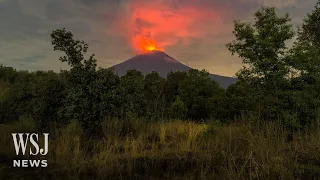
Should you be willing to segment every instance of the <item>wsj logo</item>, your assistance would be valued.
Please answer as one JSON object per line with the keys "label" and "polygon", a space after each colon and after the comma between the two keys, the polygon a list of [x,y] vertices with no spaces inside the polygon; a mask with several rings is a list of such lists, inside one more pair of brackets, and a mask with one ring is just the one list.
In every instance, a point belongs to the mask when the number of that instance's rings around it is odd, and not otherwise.
{"label": "wsj logo", "polygon": [[[48,151],[48,145],[49,133],[43,133],[44,139],[44,148],[40,148],[39,144],[38,143],[39,139],[39,135],[35,133],[12,133],[13,141],[16,153],[16,155],[22,154],[24,157],[27,152],[28,154],[33,156],[40,155],[44,156],[47,155]],[[13,160],[13,167],[48,167],[47,160]],[[30,142],[31,144],[29,151],[27,151],[27,146]]]}

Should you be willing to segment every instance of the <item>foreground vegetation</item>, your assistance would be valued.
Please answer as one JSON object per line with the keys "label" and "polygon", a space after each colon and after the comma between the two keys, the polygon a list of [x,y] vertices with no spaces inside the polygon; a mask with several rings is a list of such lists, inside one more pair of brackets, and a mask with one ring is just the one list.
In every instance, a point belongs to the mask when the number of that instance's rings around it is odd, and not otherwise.
{"label": "foreground vegetation", "polygon": [[[51,37],[54,50],[66,53],[60,60],[69,64],[71,69],[59,73],[39,71],[35,72],[18,71],[10,67],[0,66],[0,179],[181,179],[316,179],[320,177],[320,38],[320,0],[313,12],[307,15],[301,27],[296,32],[292,27],[289,15],[278,16],[274,8],[263,7],[255,13],[254,23],[235,22],[234,34],[236,39],[226,45],[232,54],[239,55],[245,66],[237,74],[238,81],[224,90],[216,82],[209,78],[207,71],[191,70],[187,72],[175,72],[162,79],[156,71],[145,76],[139,71],[131,70],[120,78],[112,69],[98,68],[94,55],[86,57],[88,46],[85,42],[73,39],[73,34],[65,29],[59,29],[52,32]],[[50,132],[49,153],[47,157],[50,168],[34,169],[12,168],[12,161],[15,157],[10,132]],[[286,47],[286,42],[297,37],[292,48]]]}
{"label": "foreground vegetation", "polygon": [[[121,119],[125,119],[132,116],[157,121],[163,119],[188,119],[197,122],[208,119],[214,119],[226,123],[233,122],[234,118],[243,115],[254,115],[259,119],[267,121],[280,121],[288,128],[292,130],[300,130],[320,125],[320,38],[319,30],[320,24],[320,1],[312,13],[307,15],[301,27],[295,30],[292,25],[288,14],[281,16],[277,15],[275,9],[270,7],[263,7],[254,14],[254,23],[235,21],[234,34],[236,39],[226,45],[232,54],[240,57],[245,65],[237,74],[237,82],[226,89],[221,88],[218,83],[208,77],[208,71],[191,70],[187,72],[172,72],[165,79],[155,72],[145,75],[135,70],[129,70],[125,75],[120,77],[110,68],[99,68],[94,55],[87,56],[88,45],[82,41],[74,39],[73,34],[65,29],[58,29],[52,32],[51,37],[54,50],[64,52],[65,56],[60,57],[60,61],[67,63],[71,69],[61,71],[60,73],[39,71],[34,72],[18,71],[10,67],[0,66],[0,122],[7,122],[14,121],[24,115],[31,116],[41,128],[50,128],[51,123],[67,124],[73,119],[77,120],[86,131],[99,132],[101,121],[106,117],[115,117]],[[287,47],[286,42],[297,36],[292,48]]]}
{"label": "foreground vegetation", "polygon": [[225,125],[216,122],[196,123],[189,121],[172,120],[153,123],[140,119],[132,119],[126,122],[114,119],[105,119],[102,123],[102,130],[100,136],[93,139],[85,135],[79,124],[75,121],[62,128],[55,128],[51,130],[48,159],[49,167],[40,169],[12,168],[12,159],[17,159],[12,142],[10,132],[37,131],[33,120],[28,118],[21,118],[17,123],[0,125],[0,142],[2,146],[0,150],[1,159],[5,159],[0,168],[0,179],[134,179],[317,179],[320,175],[320,131],[308,132],[303,132],[292,134],[276,123],[262,123],[258,125],[255,119],[245,118],[237,124]]}

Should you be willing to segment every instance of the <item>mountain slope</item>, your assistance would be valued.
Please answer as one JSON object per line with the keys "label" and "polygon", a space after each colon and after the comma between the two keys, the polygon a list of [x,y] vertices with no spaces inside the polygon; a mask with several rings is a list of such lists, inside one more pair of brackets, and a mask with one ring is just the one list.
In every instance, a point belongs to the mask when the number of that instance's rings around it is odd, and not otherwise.
{"label": "mountain slope", "polygon": [[[166,77],[169,72],[184,71],[188,71],[193,68],[191,68],[179,62],[171,57],[165,53],[160,51],[153,51],[144,54],[140,54],[128,60],[114,66],[113,67],[115,71],[116,72],[121,76],[125,74],[128,70],[135,69],[142,72],[143,74],[147,74],[152,72],[153,71],[158,72],[162,77]],[[217,75],[213,74],[208,75],[217,82],[224,88],[226,88],[231,84],[235,83],[236,79],[234,78]]]}

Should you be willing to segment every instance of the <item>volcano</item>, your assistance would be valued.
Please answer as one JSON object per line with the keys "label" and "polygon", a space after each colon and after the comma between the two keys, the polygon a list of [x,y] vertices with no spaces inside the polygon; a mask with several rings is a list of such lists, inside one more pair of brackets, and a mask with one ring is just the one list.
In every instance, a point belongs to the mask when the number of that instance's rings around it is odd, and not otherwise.
{"label": "volcano", "polygon": [[[140,71],[144,74],[146,74],[150,73],[154,71],[159,73],[161,77],[166,77],[169,72],[184,71],[188,71],[192,68],[185,65],[176,60],[165,53],[161,51],[156,51],[154,50],[149,52],[137,55],[119,64],[113,66],[112,68],[114,68],[115,72],[119,74],[120,76],[125,75],[128,70],[134,69]],[[210,74],[209,77],[219,83],[221,87],[226,88],[230,85],[236,82],[236,79],[234,78],[223,76],[218,75],[214,74]]]}

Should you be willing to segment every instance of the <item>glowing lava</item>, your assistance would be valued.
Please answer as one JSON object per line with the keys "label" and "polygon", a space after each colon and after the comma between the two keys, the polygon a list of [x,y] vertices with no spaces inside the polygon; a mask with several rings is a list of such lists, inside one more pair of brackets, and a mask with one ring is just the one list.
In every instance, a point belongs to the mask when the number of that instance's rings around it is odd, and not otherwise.
{"label": "glowing lava", "polygon": [[145,53],[155,50],[160,51],[164,51],[164,49],[158,46],[155,40],[145,37],[141,36],[136,36],[133,41],[133,43],[136,49],[141,53]]}

